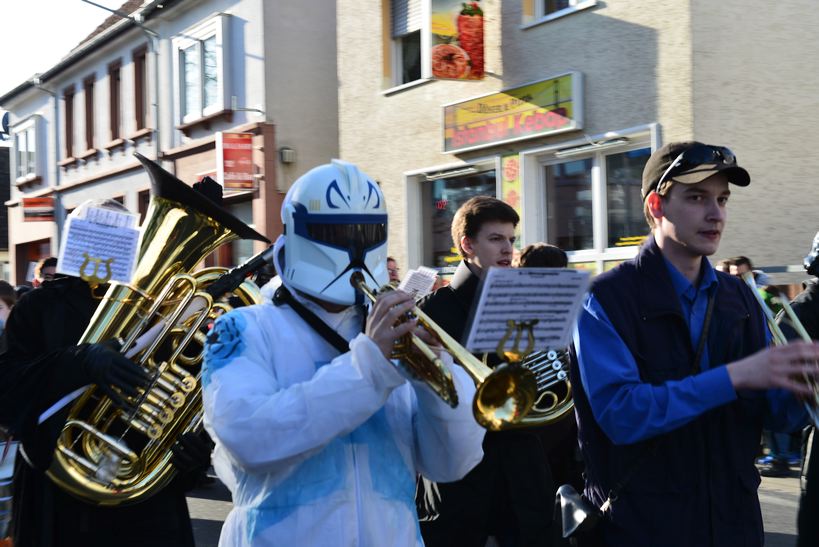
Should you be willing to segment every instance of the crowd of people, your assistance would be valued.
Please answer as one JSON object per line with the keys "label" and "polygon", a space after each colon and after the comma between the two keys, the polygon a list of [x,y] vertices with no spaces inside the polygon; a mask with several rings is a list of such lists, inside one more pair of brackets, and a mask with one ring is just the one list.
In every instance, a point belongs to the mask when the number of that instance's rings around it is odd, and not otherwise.
{"label": "crowd of people", "polygon": [[[811,385],[818,377],[819,345],[803,340],[776,347],[752,288],[738,277],[749,271],[772,308],[784,295],[744,256],[711,264],[725,229],[730,193],[751,183],[751,177],[728,148],[693,142],[670,142],[650,155],[642,176],[643,208],[650,232],[635,258],[595,277],[582,305],[569,351],[575,415],[547,426],[488,432],[476,423],[470,406],[476,384],[411,312],[418,307],[453,339],[462,340],[488,268],[568,267],[567,253],[543,242],[516,251],[517,211],[501,200],[475,196],[456,210],[450,231],[460,260],[449,282],[417,302],[401,290],[379,291],[370,305],[362,290],[401,283],[398,261],[388,254],[386,201],[377,183],[353,164],[337,160],[304,173],[289,189],[280,211],[285,230],[272,247],[272,263],[256,274],[267,302],[236,308],[218,318],[208,330],[201,376],[204,429],[175,438],[171,456],[176,478],[156,494],[138,503],[109,506],[78,500],[46,476],[67,414],[56,403],[82,386],[94,385],[125,413],[154,379],[121,353],[115,341],[77,344],[99,305],[99,287],[61,273],[56,259],[41,261],[26,295],[0,281],[0,429],[5,447],[19,446],[12,478],[0,476],[0,538],[8,532],[16,547],[144,545],[194,545],[184,493],[201,479],[209,463],[232,494],[233,507],[222,528],[220,546],[314,545],[545,546],[567,545],[554,510],[558,485],[573,484],[601,512],[598,525],[569,541],[580,546],[761,546],[764,542],[756,466],[764,427],[771,457],[763,471],[787,456],[776,435],[801,431],[810,421],[805,402],[816,398]],[[411,335],[426,343],[451,376],[461,403],[452,407],[402,365],[395,342]],[[817,441],[809,426],[798,524],[800,546],[819,545],[817,474],[809,456]],[[814,278],[792,304],[811,338],[819,337],[818,285]],[[811,277],[819,275],[819,233],[804,264]],[[328,198],[331,184],[348,197],[343,211]],[[788,339],[801,337],[792,322],[779,318]],[[196,188],[219,206],[221,196]],[[95,205],[120,209],[117,202]]]}

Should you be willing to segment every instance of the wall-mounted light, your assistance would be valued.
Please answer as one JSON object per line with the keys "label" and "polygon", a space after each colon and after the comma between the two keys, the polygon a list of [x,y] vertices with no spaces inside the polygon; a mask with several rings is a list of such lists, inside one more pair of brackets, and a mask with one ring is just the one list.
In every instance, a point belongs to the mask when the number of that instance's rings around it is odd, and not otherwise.
{"label": "wall-mounted light", "polygon": [[290,164],[295,163],[297,158],[295,150],[289,147],[280,147],[278,153],[279,151],[279,157],[282,164]]}
{"label": "wall-mounted light", "polygon": [[562,158],[571,157],[591,152],[596,152],[600,150],[608,149],[621,146],[629,142],[628,138],[624,137],[619,137],[613,139],[589,143],[557,150],[554,154],[557,158]]}

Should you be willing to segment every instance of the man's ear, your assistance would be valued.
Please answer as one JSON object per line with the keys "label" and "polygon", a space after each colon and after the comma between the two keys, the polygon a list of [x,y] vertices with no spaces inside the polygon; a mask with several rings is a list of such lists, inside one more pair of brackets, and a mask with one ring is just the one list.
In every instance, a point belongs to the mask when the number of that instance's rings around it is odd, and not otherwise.
{"label": "man's ear", "polygon": [[654,219],[658,220],[664,216],[663,205],[662,197],[655,191],[652,191],[647,198],[647,203],[649,212]]}
{"label": "man's ear", "polygon": [[468,236],[465,235],[460,238],[460,244],[461,248],[465,255],[464,259],[465,258],[470,258],[474,255],[474,251],[471,240]]}

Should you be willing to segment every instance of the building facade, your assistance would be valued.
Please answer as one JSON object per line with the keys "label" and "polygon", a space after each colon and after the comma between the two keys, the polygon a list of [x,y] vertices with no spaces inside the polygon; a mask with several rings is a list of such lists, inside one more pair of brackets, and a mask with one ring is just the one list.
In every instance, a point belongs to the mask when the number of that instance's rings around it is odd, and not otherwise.
{"label": "building facade", "polygon": [[[812,64],[817,46],[808,36],[818,17],[805,0],[783,7],[761,2],[679,2],[568,0],[480,0],[483,22],[485,76],[477,81],[433,79],[433,26],[442,24],[435,13],[446,0],[338,0],[338,18],[340,151],[343,158],[358,163],[381,182],[390,205],[390,253],[407,267],[426,266],[447,267],[457,262],[448,231],[454,210],[473,194],[490,194],[506,200],[521,212],[521,244],[545,241],[566,249],[574,266],[601,272],[633,254],[647,232],[640,196],[640,175],[650,152],[669,141],[693,139],[731,147],[752,176],[752,186],[733,192],[729,223],[717,258],[746,254],[758,265],[784,267],[800,264],[818,227],[810,221],[815,191],[811,183],[813,134],[817,114],[811,89],[815,76],[803,68]],[[777,283],[797,282],[805,275],[778,273],[773,277]],[[776,96],[782,101],[775,115],[766,103]]]}
{"label": "building facade", "polygon": [[[150,182],[133,155],[135,151],[158,162],[189,184],[209,175],[224,184],[225,208],[272,240],[281,232],[279,207],[290,182],[299,174],[338,155],[335,11],[318,1],[272,3],[255,0],[129,0],[113,15],[100,10],[102,24],[58,64],[0,97],[0,105],[11,113],[12,159],[12,190],[8,205],[12,278],[18,283],[30,277],[34,260],[58,253],[64,216],[87,199],[109,198],[117,200],[143,216],[148,209]],[[239,241],[223,247],[207,262],[232,267],[264,248],[262,243]],[[303,59],[312,59],[304,69]]]}

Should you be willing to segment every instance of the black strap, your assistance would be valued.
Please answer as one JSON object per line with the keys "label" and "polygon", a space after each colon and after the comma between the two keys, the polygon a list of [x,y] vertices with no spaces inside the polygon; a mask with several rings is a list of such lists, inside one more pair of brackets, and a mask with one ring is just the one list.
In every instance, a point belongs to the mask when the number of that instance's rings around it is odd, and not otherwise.
{"label": "black strap", "polygon": [[349,343],[334,330],[317,316],[294,298],[292,294],[282,285],[276,291],[273,298],[273,303],[277,306],[288,305],[325,340],[342,354],[349,352]]}
{"label": "black strap", "polygon": [[700,371],[702,354],[704,350],[705,343],[708,336],[711,318],[713,310],[715,297],[714,296],[716,290],[713,290],[709,297],[704,321],[692,369],[692,374],[696,374]]}
{"label": "black strap", "polygon": [[[651,455],[655,454],[658,448],[658,443],[655,438],[646,448],[644,452],[637,458],[634,461],[622,478],[609,493],[608,498],[604,504],[605,509],[618,497],[619,493],[626,485],[630,480],[634,474]],[[708,336],[714,304],[716,290],[713,290],[709,296],[706,313],[695,356],[692,368],[692,375],[700,371],[700,363],[704,349]]]}

